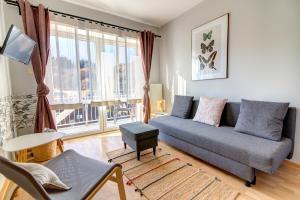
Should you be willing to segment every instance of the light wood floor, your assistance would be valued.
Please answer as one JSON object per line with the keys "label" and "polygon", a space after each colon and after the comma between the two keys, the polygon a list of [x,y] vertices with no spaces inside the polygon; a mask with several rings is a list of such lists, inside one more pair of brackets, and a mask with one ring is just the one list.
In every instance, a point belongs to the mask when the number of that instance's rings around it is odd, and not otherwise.
{"label": "light wood floor", "polygon": [[[295,200],[300,199],[300,167],[289,163],[285,162],[275,174],[271,175],[260,173],[257,174],[257,184],[250,188],[244,187],[244,181],[219,169],[212,166],[200,160],[169,146],[160,141],[159,146],[174,155],[187,162],[188,162],[212,175],[217,176],[225,182],[240,191],[240,195],[238,196],[238,200],[269,200],[273,199],[288,200]],[[124,147],[119,132],[112,132],[98,135],[75,139],[65,141],[65,149],[73,149],[86,156],[103,161],[108,161],[105,152]],[[108,183],[96,196],[94,199],[105,200],[117,200],[118,198],[117,186],[113,183]],[[133,186],[127,186],[125,183],[126,194],[128,200],[136,200],[140,199],[139,194],[135,192]],[[30,196],[23,191],[19,190],[15,199],[31,199]]]}

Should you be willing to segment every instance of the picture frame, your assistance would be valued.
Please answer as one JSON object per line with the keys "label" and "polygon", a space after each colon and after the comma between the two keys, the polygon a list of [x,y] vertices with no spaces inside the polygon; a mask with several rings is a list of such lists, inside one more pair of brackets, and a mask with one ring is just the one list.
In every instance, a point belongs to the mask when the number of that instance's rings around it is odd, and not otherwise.
{"label": "picture frame", "polygon": [[215,19],[192,30],[192,80],[198,80],[221,79],[228,78],[228,73],[227,75],[228,67],[228,41],[229,17],[229,13]]}

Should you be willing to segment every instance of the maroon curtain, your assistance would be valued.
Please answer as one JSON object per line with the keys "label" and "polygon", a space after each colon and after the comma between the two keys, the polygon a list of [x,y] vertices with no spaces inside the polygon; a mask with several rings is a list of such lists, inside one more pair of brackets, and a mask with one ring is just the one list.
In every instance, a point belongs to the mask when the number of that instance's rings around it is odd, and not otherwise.
{"label": "maroon curtain", "polygon": [[143,105],[144,103],[144,122],[147,123],[150,118],[151,112],[150,104],[149,91],[149,83],[151,67],[154,39],[154,35],[155,34],[150,31],[143,31],[142,33],[141,31],[139,38],[140,42],[141,52],[143,67],[144,76],[145,80],[145,84],[143,88],[144,90]]}
{"label": "maroon curtain", "polygon": [[49,54],[50,42],[50,26],[49,11],[45,9],[43,5],[40,4],[37,8],[32,7],[30,3],[26,0],[18,0],[24,25],[25,33],[37,43],[37,45],[33,53],[31,60],[35,77],[37,84],[37,93],[38,99],[37,104],[35,124],[34,131],[38,133],[42,132],[46,128],[56,129],[56,127],[47,97],[47,94],[49,94],[49,88],[45,85],[44,81],[47,63]]}

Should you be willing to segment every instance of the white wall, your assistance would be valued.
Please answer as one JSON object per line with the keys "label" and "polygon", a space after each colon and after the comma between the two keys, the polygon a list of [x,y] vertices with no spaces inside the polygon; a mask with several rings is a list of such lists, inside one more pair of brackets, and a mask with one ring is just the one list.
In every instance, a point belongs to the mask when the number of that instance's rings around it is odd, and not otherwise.
{"label": "white wall", "polygon": [[[4,56],[0,55],[0,98],[7,97],[11,95],[10,82],[9,70],[7,60]],[[1,47],[5,36],[5,27],[3,11],[3,1],[0,1],[0,45]],[[4,178],[0,173],[0,192],[3,184]],[[0,151],[0,155],[2,155],[4,153]],[[4,120],[2,119],[0,119],[0,120]]]}
{"label": "white wall", "polygon": [[[9,96],[11,95],[10,82],[9,68],[8,67],[7,58],[2,55],[0,55],[0,98],[3,97]],[[4,17],[3,6],[4,1],[1,1],[0,4],[0,46],[2,46],[6,33]]]}
{"label": "white wall", "polygon": [[[0,145],[2,145],[3,139],[5,139],[9,138],[13,136],[13,133],[11,128],[11,124],[12,120],[10,118],[10,112],[12,111],[11,96],[11,86],[9,69],[8,60],[5,56],[1,55],[0,56]],[[3,1],[1,1],[0,4],[0,46],[2,46],[6,34],[5,27],[3,11]],[[0,148],[0,150],[0,156],[2,153]]]}
{"label": "white wall", "polygon": [[[50,9],[67,13],[96,20],[114,24],[139,30],[150,30],[156,33],[158,32],[158,29],[155,27],[136,22],[116,16],[108,14],[98,11],[87,8],[82,7],[59,0],[54,1],[44,0],[31,0],[30,2],[34,5],[38,5],[39,2],[43,4]],[[22,64],[15,61],[10,60],[9,63],[11,73],[12,91],[14,96],[31,94],[35,94],[36,88],[36,83],[33,74],[31,65],[26,66]],[[14,24],[20,28],[23,28],[21,17],[18,12],[17,7],[5,4],[4,6],[5,20],[7,29],[12,24]],[[159,82],[159,57],[158,53],[159,41],[158,37],[155,41],[153,57],[152,71],[151,76],[151,82],[155,83]]]}
{"label": "white wall", "polygon": [[[300,0],[206,0],[161,28],[160,55],[161,80],[164,85],[164,93],[169,104],[168,108],[170,109],[172,100],[174,94],[183,94],[192,95],[196,97],[203,95],[221,97],[227,97],[231,101],[240,101],[241,98],[276,101],[290,102],[291,106],[300,107],[300,94],[299,90],[300,82],[300,11]],[[229,26],[229,65],[228,69],[229,75],[228,79],[197,81],[191,81],[191,30],[225,13],[230,13]],[[294,161],[300,162],[300,116],[298,112]]]}

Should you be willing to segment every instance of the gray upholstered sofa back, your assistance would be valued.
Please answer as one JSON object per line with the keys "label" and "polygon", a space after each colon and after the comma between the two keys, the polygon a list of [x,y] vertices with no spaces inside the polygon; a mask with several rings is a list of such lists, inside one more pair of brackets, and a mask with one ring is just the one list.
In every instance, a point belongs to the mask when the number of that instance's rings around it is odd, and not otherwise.
{"label": "gray upholstered sofa back", "polygon": [[[222,116],[221,121],[221,125],[234,127],[237,121],[239,115],[240,107],[240,103],[232,102],[228,102],[225,107]],[[295,134],[296,120],[296,108],[292,107],[290,107],[284,120],[283,129],[283,137],[285,137],[290,138],[293,142],[293,147],[294,145]],[[194,100],[193,103],[191,115],[191,118],[193,118],[197,110],[199,102],[199,100]],[[288,156],[291,158],[292,154]]]}

